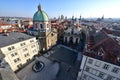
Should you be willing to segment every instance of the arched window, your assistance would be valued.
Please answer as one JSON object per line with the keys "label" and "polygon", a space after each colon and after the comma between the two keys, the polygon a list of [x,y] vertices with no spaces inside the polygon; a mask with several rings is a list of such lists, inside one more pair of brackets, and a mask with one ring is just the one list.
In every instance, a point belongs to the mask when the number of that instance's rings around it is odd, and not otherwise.
{"label": "arched window", "polygon": [[72,45],[73,43],[73,37],[70,37],[70,41],[69,41]]}
{"label": "arched window", "polygon": [[78,38],[76,38],[76,44],[78,44]]}
{"label": "arched window", "polygon": [[49,24],[47,24],[47,28],[49,28]]}
{"label": "arched window", "polygon": [[43,29],[43,25],[41,24],[40,23],[40,28]]}

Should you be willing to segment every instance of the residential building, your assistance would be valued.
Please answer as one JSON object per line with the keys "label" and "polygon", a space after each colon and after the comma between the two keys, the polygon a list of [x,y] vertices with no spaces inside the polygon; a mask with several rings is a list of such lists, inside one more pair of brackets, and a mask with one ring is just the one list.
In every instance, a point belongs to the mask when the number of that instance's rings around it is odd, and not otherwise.
{"label": "residential building", "polygon": [[27,35],[22,33],[16,32],[10,32],[12,33],[8,33],[0,34],[0,54],[3,54],[5,56],[4,59],[10,66],[13,71],[15,71],[22,67],[22,66],[28,62],[32,59],[34,55],[38,54],[39,49],[38,44],[38,43],[35,37]]}

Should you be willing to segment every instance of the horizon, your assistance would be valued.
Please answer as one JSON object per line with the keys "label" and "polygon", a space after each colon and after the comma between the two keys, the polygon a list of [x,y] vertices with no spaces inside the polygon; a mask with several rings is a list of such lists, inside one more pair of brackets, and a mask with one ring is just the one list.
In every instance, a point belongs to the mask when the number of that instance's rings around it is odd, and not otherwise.
{"label": "horizon", "polygon": [[64,15],[64,18],[66,15],[69,19],[70,18],[73,16],[79,18],[80,14],[82,17],[83,18],[100,18],[104,15],[105,18],[120,18],[120,11],[118,10],[120,7],[119,2],[120,4],[120,0],[98,0],[100,1],[96,0],[75,0],[77,1],[69,0],[70,1],[66,0],[67,1],[61,0],[56,0],[58,1],[54,0],[49,1],[47,0],[35,0],[37,1],[27,0],[26,1],[22,0],[17,1],[15,0],[2,0],[0,4],[0,11],[1,9],[0,14],[1,12],[0,16],[19,17],[25,17],[32,18],[34,14],[37,10],[37,7],[40,3],[42,7],[42,10],[46,12],[50,18],[54,18],[54,17],[58,18],[60,15]]}

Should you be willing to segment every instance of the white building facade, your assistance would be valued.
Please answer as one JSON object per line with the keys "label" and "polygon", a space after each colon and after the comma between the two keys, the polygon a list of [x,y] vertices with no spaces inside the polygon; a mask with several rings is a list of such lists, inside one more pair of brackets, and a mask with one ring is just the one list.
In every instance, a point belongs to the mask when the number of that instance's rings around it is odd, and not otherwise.
{"label": "white building facade", "polygon": [[[2,43],[0,43],[0,44],[4,44],[4,43],[1,38],[4,38],[2,39],[7,38],[5,39],[9,38],[7,39],[12,40],[14,41],[9,41],[7,44],[5,40],[5,43],[6,45],[1,46],[0,49],[1,54],[3,54],[5,56],[4,59],[7,63],[8,61],[8,63],[13,71],[15,71],[22,67],[22,66],[28,62],[32,59],[34,55],[38,54],[39,48],[38,43],[35,37],[32,37],[22,33],[13,32],[15,33],[11,33],[7,36],[0,35],[1,36],[0,38]],[[15,36],[16,34],[16,38]]]}
{"label": "white building facade", "polygon": [[78,73],[78,77],[77,80],[120,80],[120,67],[116,65],[102,61],[103,60],[100,60],[90,57],[83,55],[83,57],[80,68],[81,71]]}

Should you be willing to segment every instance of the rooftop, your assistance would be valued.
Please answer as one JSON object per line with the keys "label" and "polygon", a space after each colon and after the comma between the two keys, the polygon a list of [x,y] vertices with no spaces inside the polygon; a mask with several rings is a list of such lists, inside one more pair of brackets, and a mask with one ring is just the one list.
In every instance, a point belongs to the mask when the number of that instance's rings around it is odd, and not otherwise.
{"label": "rooftop", "polygon": [[8,33],[4,34],[0,34],[0,47],[8,46],[9,45],[19,42],[32,38],[34,37],[27,35],[23,33],[16,32],[12,32],[10,33],[6,34]]}

